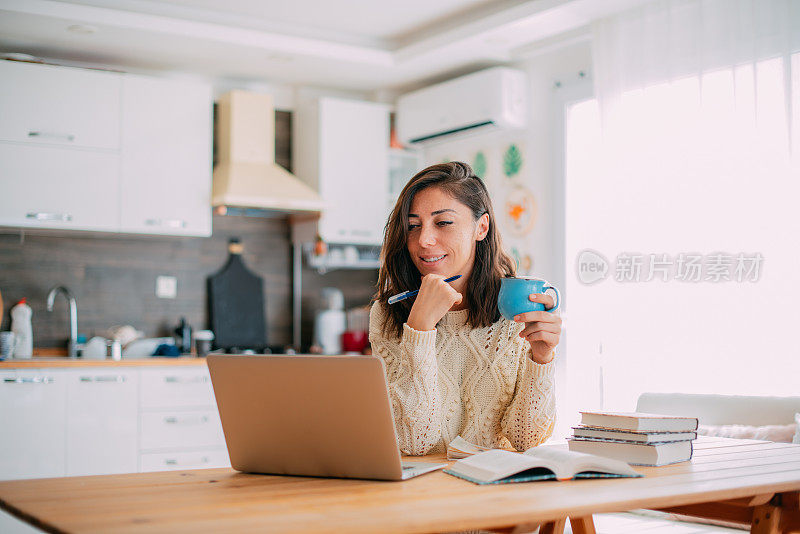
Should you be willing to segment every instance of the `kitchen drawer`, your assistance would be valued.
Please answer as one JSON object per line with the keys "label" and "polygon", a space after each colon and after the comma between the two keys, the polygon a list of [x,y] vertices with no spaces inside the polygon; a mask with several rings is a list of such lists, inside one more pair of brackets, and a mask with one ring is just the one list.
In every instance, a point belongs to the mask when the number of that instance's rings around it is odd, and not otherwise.
{"label": "kitchen drawer", "polygon": [[0,126],[0,140],[64,146],[116,150],[120,148],[121,100],[121,75],[117,73],[102,72],[83,69],[5,61],[0,61]]}
{"label": "kitchen drawer", "polygon": [[7,226],[85,230],[117,231],[119,227],[119,156],[113,153],[8,143],[0,141],[0,175],[2,182],[0,193],[0,225]]}
{"label": "kitchen drawer", "polygon": [[189,369],[183,368],[154,369],[142,370],[140,376],[140,391],[141,407],[145,409],[152,408],[167,408],[171,409],[185,407],[203,407],[216,406],[215,399],[207,367],[203,366]]}
{"label": "kitchen drawer", "polygon": [[210,447],[224,446],[225,442],[220,420],[218,413],[214,410],[180,411],[148,412],[140,413],[140,450],[144,451],[175,448]]}
{"label": "kitchen drawer", "polygon": [[226,449],[208,449],[210,450],[173,452],[167,453],[149,453],[140,455],[140,472],[176,470],[189,469],[230,467],[230,462]]}

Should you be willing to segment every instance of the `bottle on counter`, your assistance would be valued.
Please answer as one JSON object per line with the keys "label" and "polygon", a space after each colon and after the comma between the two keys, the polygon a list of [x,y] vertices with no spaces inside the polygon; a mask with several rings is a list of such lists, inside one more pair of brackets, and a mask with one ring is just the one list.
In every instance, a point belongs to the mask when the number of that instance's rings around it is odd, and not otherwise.
{"label": "bottle on counter", "polygon": [[182,316],[179,326],[175,329],[176,345],[182,354],[186,354],[191,353],[192,347],[192,328]]}
{"label": "bottle on counter", "polygon": [[33,338],[32,331],[32,309],[26,302],[26,298],[22,298],[10,311],[11,319],[11,330],[14,334],[14,347],[12,357],[17,358],[28,359],[32,357]]}

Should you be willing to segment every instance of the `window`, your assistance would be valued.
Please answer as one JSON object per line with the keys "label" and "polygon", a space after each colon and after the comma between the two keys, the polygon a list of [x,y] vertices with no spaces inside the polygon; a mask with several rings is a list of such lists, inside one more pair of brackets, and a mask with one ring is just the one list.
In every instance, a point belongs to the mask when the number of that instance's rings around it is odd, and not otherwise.
{"label": "window", "polygon": [[[800,370],[800,226],[800,53],[656,84],[623,94],[613,107],[603,109],[594,98],[567,104],[565,123],[565,244],[569,391],[579,396],[569,402],[579,409],[633,410],[638,395],[645,391],[767,395],[797,395]],[[606,259],[606,277],[589,284],[588,269]]]}

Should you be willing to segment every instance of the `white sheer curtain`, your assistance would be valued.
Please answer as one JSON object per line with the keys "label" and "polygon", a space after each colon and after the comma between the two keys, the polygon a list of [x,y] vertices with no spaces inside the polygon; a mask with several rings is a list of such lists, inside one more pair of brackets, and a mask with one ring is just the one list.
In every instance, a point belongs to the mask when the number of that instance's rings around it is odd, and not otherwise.
{"label": "white sheer curtain", "polygon": [[[800,394],[800,136],[800,0],[673,0],[657,1],[601,21],[593,27],[595,99],[572,106],[567,112],[566,171],[567,262],[576,266],[567,283],[568,380],[579,385],[578,407],[631,410],[642,391],[671,391],[743,394]],[[589,285],[580,280],[581,253],[588,249],[606,257],[609,267],[607,278]],[[700,267],[686,277],[691,260]]]}

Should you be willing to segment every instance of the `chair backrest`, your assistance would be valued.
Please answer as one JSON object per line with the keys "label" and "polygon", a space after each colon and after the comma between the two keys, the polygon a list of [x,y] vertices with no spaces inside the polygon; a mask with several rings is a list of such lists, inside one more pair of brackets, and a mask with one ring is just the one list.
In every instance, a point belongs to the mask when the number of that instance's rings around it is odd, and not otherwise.
{"label": "chair backrest", "polygon": [[737,396],[704,394],[661,393],[643,393],[639,398],[637,404],[637,412],[698,417],[700,424],[713,425],[728,425],[735,424],[756,426],[773,425],[782,425],[794,423],[794,413],[800,413],[800,397]]}

